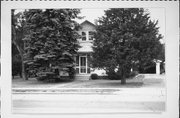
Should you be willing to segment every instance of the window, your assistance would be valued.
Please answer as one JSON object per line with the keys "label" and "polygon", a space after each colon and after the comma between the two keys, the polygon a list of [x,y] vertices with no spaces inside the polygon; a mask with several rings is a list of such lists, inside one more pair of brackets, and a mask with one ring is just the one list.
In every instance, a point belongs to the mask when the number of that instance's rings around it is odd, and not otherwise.
{"label": "window", "polygon": [[[81,33],[82,41],[93,40],[94,38],[94,31],[90,31],[88,32],[83,32]],[[88,38],[88,39],[87,40],[87,38]]]}
{"label": "window", "polygon": [[86,33],[84,32],[82,32],[82,41],[86,41]]}
{"label": "window", "polygon": [[94,32],[93,31],[89,31],[89,40],[93,40],[94,36]]}

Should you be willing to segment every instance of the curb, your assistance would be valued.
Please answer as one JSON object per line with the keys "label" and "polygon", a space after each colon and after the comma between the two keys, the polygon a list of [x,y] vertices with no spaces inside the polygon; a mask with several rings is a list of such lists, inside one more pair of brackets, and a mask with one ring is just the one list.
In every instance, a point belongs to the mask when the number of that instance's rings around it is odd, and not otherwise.
{"label": "curb", "polygon": [[122,91],[119,89],[23,89],[17,88],[19,89],[12,89],[12,93],[15,94],[46,94],[44,93],[49,94],[113,94],[118,91]]}

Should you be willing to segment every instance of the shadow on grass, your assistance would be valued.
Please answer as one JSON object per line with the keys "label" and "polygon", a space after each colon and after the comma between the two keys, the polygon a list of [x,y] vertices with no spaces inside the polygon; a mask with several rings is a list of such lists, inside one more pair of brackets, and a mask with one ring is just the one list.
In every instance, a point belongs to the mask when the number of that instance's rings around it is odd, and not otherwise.
{"label": "shadow on grass", "polygon": [[120,83],[105,83],[104,86],[110,86],[124,88],[133,88],[142,87],[143,83],[127,83],[124,85],[123,85]]}
{"label": "shadow on grass", "polygon": [[86,81],[80,80],[61,79],[60,79],[57,81],[39,81],[35,78],[29,78],[29,80],[23,80],[23,79],[19,77],[14,77],[16,78],[12,79],[12,87],[15,88],[19,88],[23,87],[28,88],[34,88],[38,87],[39,88],[44,87],[42,88],[54,87],[54,85],[59,88],[92,88],[135,88],[142,87],[143,85],[143,81],[140,79],[127,79],[127,83],[124,85],[122,85],[120,80],[87,80]]}
{"label": "shadow on grass", "polygon": [[12,78],[12,87],[16,87],[14,88],[19,87],[49,87],[55,85],[69,83],[73,82],[75,80],[65,79],[58,79],[58,81],[53,80],[51,81],[39,81],[35,78],[29,78],[28,80],[24,80],[21,78],[17,76],[16,77],[15,76],[13,80]]}
{"label": "shadow on grass", "polygon": [[96,87],[100,87],[98,88],[104,87],[111,88],[109,87],[118,88],[135,88],[142,87],[143,86],[143,82],[141,81],[137,81],[129,80],[131,81],[127,80],[127,83],[124,85],[122,85],[120,80],[91,80],[94,81],[93,84],[89,85],[86,85],[86,87],[91,87],[89,86]]}

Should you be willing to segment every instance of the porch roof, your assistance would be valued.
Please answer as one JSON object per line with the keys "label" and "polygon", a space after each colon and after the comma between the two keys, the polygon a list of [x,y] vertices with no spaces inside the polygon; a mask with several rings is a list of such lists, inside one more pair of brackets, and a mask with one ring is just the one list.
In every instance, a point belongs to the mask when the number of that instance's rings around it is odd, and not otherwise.
{"label": "porch roof", "polygon": [[78,52],[84,53],[93,52],[93,50],[91,46],[81,46],[83,47],[79,48]]}

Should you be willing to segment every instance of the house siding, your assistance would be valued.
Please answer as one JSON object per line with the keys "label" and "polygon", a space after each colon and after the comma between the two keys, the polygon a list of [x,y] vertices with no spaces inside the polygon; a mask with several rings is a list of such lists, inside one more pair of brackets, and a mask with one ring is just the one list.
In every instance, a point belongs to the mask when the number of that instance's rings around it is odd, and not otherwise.
{"label": "house siding", "polygon": [[[88,21],[86,21],[81,24],[81,27],[78,32],[82,37],[79,40],[78,38],[79,45],[80,43],[81,48],[79,48],[78,53],[76,57],[76,65],[75,69],[76,71],[76,75],[75,79],[80,80],[89,80],[91,71],[90,56],[93,51],[92,49],[93,43],[92,37],[90,40],[90,37],[89,32],[95,32],[96,30],[95,31],[95,26],[91,23]],[[83,71],[81,64],[81,57],[85,57],[86,59],[86,68],[84,73],[82,73],[82,69]],[[86,39],[87,40],[82,40],[82,38]],[[82,33],[83,31],[84,33]],[[81,35],[83,34],[83,36]],[[85,37],[84,35],[85,34]]]}

